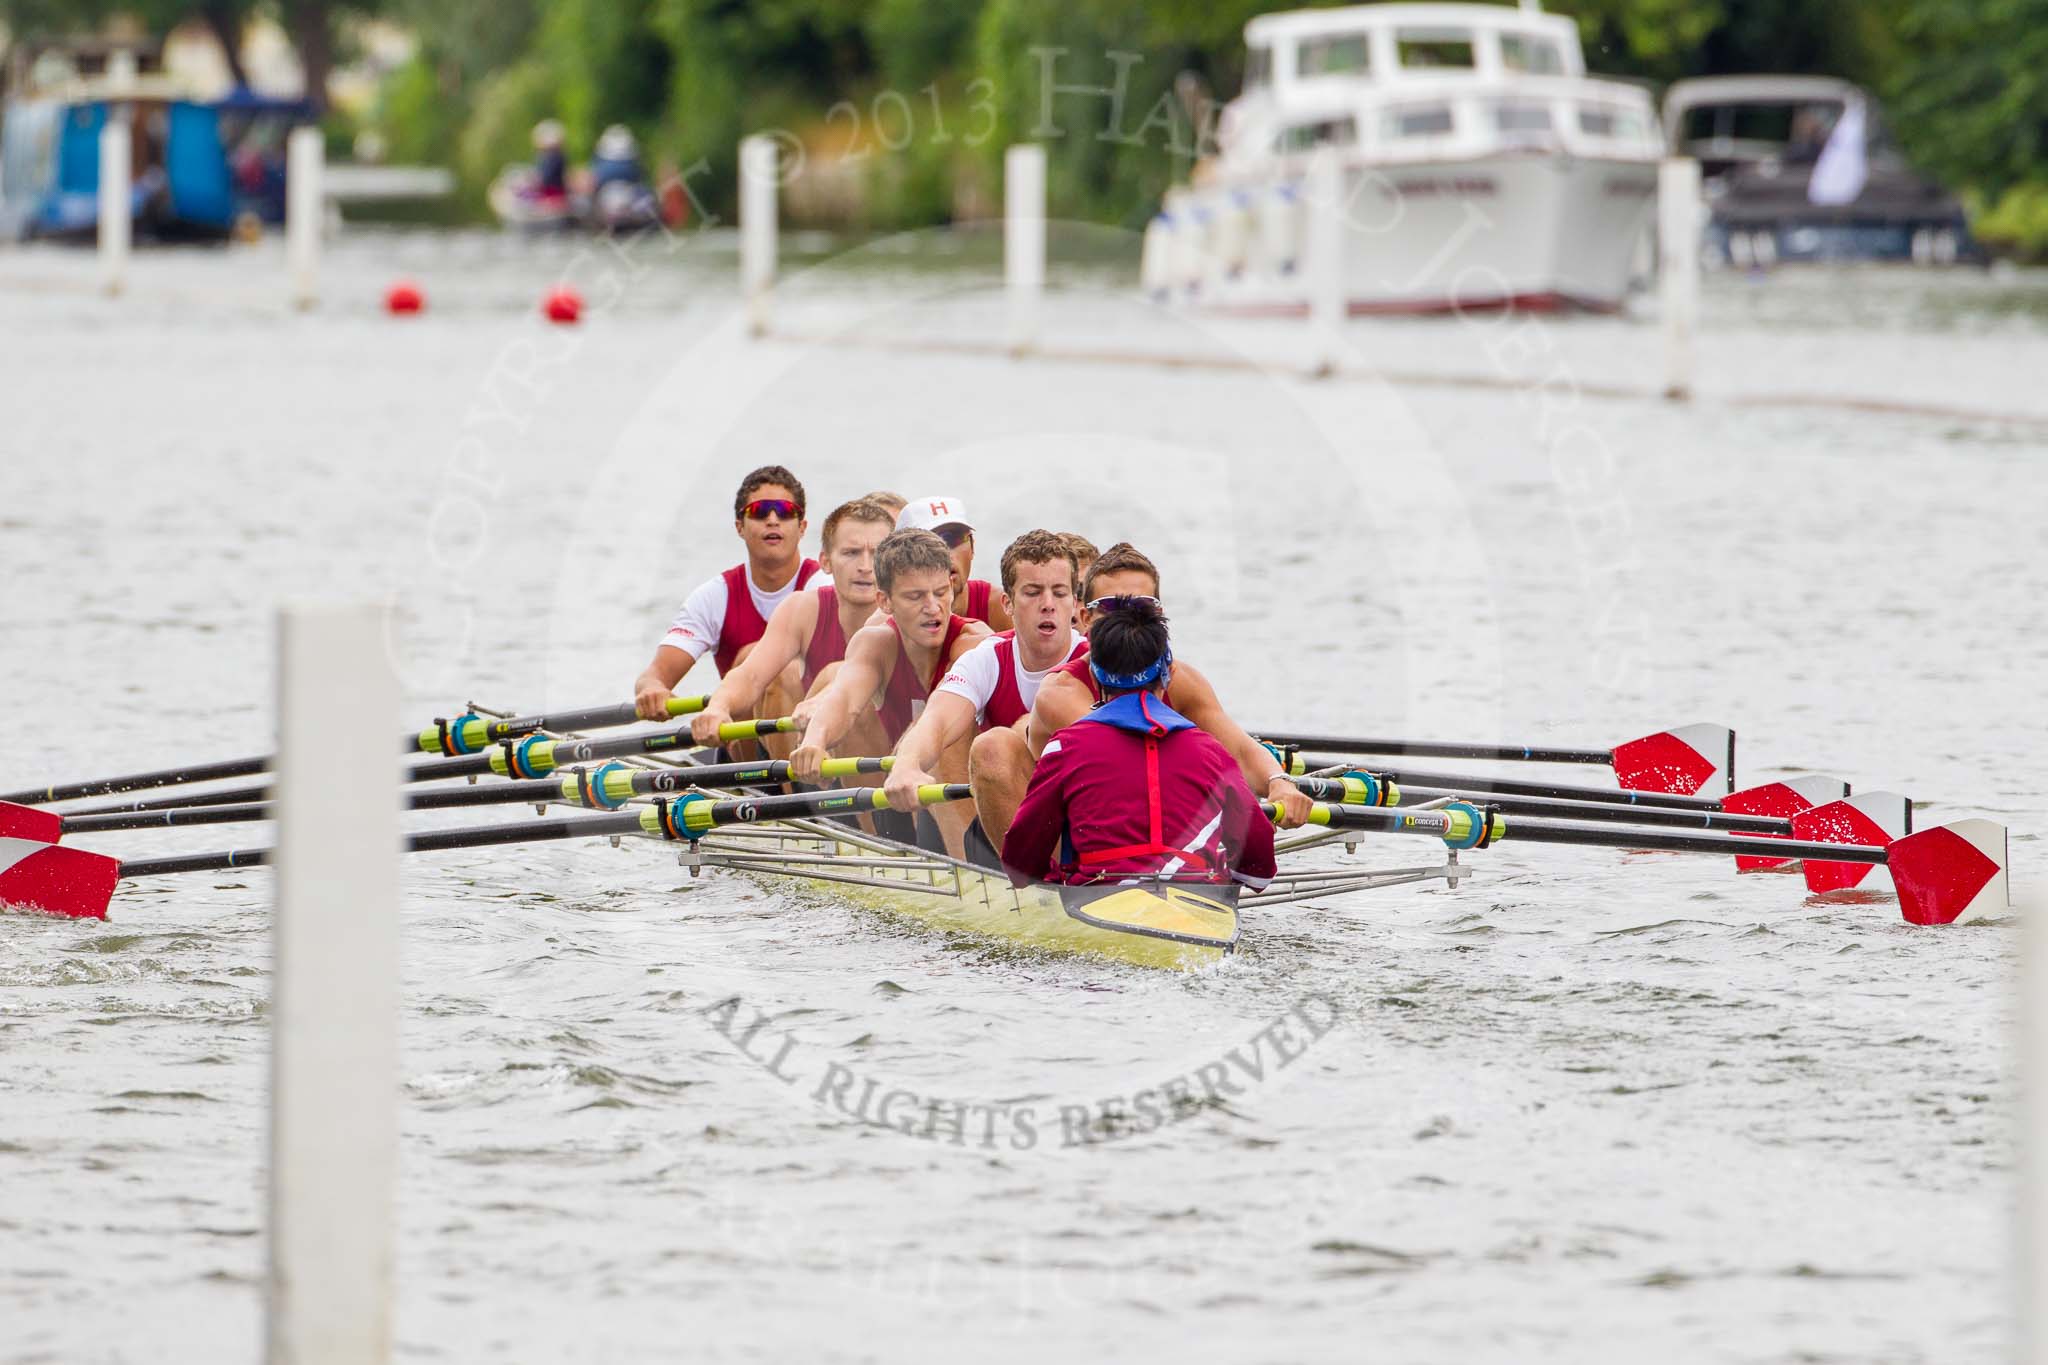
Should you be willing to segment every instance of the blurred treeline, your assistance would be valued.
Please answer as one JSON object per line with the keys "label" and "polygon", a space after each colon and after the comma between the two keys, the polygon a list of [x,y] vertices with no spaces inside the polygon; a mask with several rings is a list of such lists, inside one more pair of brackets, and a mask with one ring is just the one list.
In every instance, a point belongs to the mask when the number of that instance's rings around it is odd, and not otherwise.
{"label": "blurred treeline", "polygon": [[[830,192],[791,203],[792,212],[878,229],[927,224],[992,210],[1003,146],[1045,127],[1045,48],[1064,49],[1051,62],[1057,85],[1112,87],[1126,73],[1119,129],[1110,129],[1110,100],[1080,93],[1052,97],[1051,195],[1058,214],[1139,225],[1170,182],[1186,173],[1193,138],[1173,81],[1187,70],[1223,99],[1241,85],[1244,21],[1287,0],[386,0],[384,12],[417,31],[419,55],[389,79],[373,119],[395,158],[452,164],[472,195],[505,163],[527,156],[529,128],[545,115],[561,118],[578,153],[610,122],[630,125],[652,154],[678,168],[696,167],[691,186],[717,212],[731,209],[737,141],[745,132],[779,127],[805,146],[806,170],[834,172]],[[1579,22],[1592,71],[1662,84],[1690,75],[1801,71],[1847,77],[1878,91],[1904,149],[1920,166],[1975,197],[1991,236],[2048,249],[2048,0],[1558,0]]]}
{"label": "blurred treeline", "polygon": [[[806,162],[786,201],[791,218],[881,230],[992,213],[1004,146],[1025,137],[1049,144],[1053,209],[1060,215],[1137,226],[1171,181],[1185,175],[1194,141],[1175,77],[1189,71],[1220,99],[1241,87],[1244,21],[1303,0],[0,0],[4,19],[127,11],[148,21],[201,18],[225,32],[248,13],[273,12],[316,66],[345,16],[381,16],[416,33],[417,55],[388,77],[364,120],[396,161],[447,164],[459,173],[467,205],[480,212],[483,187],[504,164],[528,158],[530,130],[544,116],[563,120],[574,160],[614,121],[635,130],[653,167],[682,171],[703,204],[729,215],[735,194],[736,141],[747,131],[784,129]],[[1592,72],[1662,84],[1687,76],[1754,71],[1845,76],[1878,92],[1906,154],[1977,204],[1980,232],[2004,246],[2048,254],[2048,0],[1554,0],[1550,7],[1578,18]],[[1046,96],[1043,49],[1052,47],[1054,83],[1123,89],[1122,105],[1085,93]]]}

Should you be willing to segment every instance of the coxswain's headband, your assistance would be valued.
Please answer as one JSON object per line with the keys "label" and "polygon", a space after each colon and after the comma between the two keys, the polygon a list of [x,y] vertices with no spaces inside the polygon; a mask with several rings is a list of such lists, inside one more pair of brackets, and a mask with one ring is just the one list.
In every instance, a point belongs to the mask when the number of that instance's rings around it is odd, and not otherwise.
{"label": "coxswain's headband", "polygon": [[1090,670],[1099,685],[1106,690],[1127,691],[1145,690],[1160,685],[1170,672],[1173,655],[1169,644],[1157,660],[1143,671],[1130,674],[1116,674],[1105,669],[1090,655]]}

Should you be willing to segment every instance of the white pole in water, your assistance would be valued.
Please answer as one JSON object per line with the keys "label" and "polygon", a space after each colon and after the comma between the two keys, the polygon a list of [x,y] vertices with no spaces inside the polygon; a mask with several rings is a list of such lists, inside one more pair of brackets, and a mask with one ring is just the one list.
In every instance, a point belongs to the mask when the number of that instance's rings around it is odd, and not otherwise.
{"label": "white pole in water", "polygon": [[293,129],[288,138],[287,167],[287,253],[291,276],[293,301],[298,308],[310,308],[316,303],[318,261],[324,209],[323,189],[324,147],[322,131],[313,125]]}
{"label": "white pole in water", "polygon": [[1333,148],[1325,147],[1316,152],[1308,172],[1303,210],[1308,216],[1305,249],[1304,284],[1309,293],[1308,306],[1312,343],[1310,373],[1320,377],[1336,373],[1342,344],[1342,326],[1347,313],[1343,210],[1343,171]]}
{"label": "white pole in water", "polygon": [[751,332],[756,336],[764,336],[769,328],[772,293],[777,271],[778,160],[775,140],[764,135],[752,135],[742,140],[739,151],[740,192],[741,276]]}
{"label": "white pole in water", "polygon": [[1691,398],[1694,361],[1694,344],[1700,295],[1701,179],[1699,162],[1690,158],[1668,158],[1660,165],[1658,209],[1659,263],[1666,365],[1664,396],[1677,401]]}
{"label": "white pole in water", "polygon": [[397,1157],[399,804],[385,732],[398,720],[398,690],[379,613],[365,607],[286,610],[280,617],[278,803],[272,1025],[267,1361],[272,1365],[362,1365],[388,1360],[392,1338],[393,1212]]}
{"label": "white pole in water", "polygon": [[103,288],[108,295],[119,295],[123,289],[131,244],[131,204],[132,168],[130,114],[127,104],[111,104],[100,134],[97,241]]}
{"label": "white pole in water", "polygon": [[1005,219],[1004,256],[1010,320],[1010,344],[1013,354],[1025,354],[1037,344],[1046,268],[1047,235],[1046,218],[1046,154],[1041,145],[1021,144],[1008,147],[1005,157],[1004,202]]}
{"label": "white pole in water", "polygon": [[2048,905],[2035,903],[2022,916],[2019,1006],[2021,1089],[2019,1128],[2021,1147],[2021,1189],[2018,1320],[2021,1345],[2015,1357],[2025,1365],[2048,1365],[2048,924],[2043,921]]}

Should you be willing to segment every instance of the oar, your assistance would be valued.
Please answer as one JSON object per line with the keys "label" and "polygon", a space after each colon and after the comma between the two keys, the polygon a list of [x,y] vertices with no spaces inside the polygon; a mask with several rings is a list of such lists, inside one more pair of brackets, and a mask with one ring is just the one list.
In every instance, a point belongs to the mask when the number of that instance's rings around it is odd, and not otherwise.
{"label": "oar", "polygon": [[[639,834],[674,840],[694,840],[717,827],[888,808],[882,788],[865,788],[722,800],[695,793],[606,814],[543,819],[508,824],[422,832],[409,835],[402,846],[408,851],[433,851],[579,838]],[[124,861],[66,846],[0,837],[0,905],[69,917],[104,918],[119,879],[266,865],[275,851],[267,848],[233,850]],[[930,784],[918,788],[919,800],[926,806],[970,798],[968,784]]]}
{"label": "oar", "polygon": [[[1397,804],[1399,800],[1365,799],[1364,792],[1387,789],[1485,799],[1508,811],[1517,807],[1503,798],[1564,801],[1575,809],[1524,806],[1523,813],[1553,813],[1647,825],[1674,825],[1878,844],[1911,832],[1911,803],[1904,797],[1879,791],[1850,797],[1848,784],[1828,777],[1798,777],[1740,790],[1718,799],[1525,780],[1380,768],[1370,773],[1355,771],[1338,780],[1360,782],[1341,799],[1350,804]],[[1772,826],[1710,820],[1681,820],[1650,812],[1675,812],[1762,818],[1783,822]],[[1738,871],[1756,871],[1791,866],[1792,858],[1739,855]],[[1297,771],[1342,765],[1296,757]]]}
{"label": "oar", "polygon": [[[569,764],[600,761],[632,755],[687,750],[698,746],[687,726],[668,731],[621,736],[602,740],[555,740],[533,735],[496,744],[484,753],[442,760],[428,760],[414,765],[406,772],[406,781],[418,782],[491,773],[521,779],[538,778]],[[797,730],[795,719],[783,718],[732,721],[719,726],[718,738],[723,743]]]}
{"label": "oar", "polygon": [[[498,804],[567,802],[601,809],[617,809],[635,796],[685,792],[693,788],[773,785],[791,780],[787,761],[709,766],[645,769],[614,762],[592,770],[577,770],[556,778],[425,789],[405,793],[404,804],[411,809],[436,809]],[[273,818],[274,808],[262,800],[227,804],[98,813],[54,811],[0,801],[0,836],[55,843],[65,834],[257,821]],[[894,758],[851,757],[824,760],[823,776],[833,778],[889,771]]]}
{"label": "oar", "polygon": [[[569,731],[625,726],[640,719],[634,702],[514,718],[489,718],[472,712],[451,720],[436,718],[433,724],[404,739],[400,752],[453,756],[479,752],[491,743],[522,737],[540,730]],[[687,697],[670,697],[665,705],[670,718],[698,713],[709,703],[709,694]]]}
{"label": "oar", "polygon": [[1717,784],[1734,791],[1735,735],[1728,727],[1693,723],[1602,749],[1322,736],[1268,731],[1258,732],[1263,742],[1282,750],[1312,749],[1349,755],[1442,758],[1611,766],[1622,788],[1690,795]]}
{"label": "oar", "polygon": [[[0,794],[0,801],[32,805],[251,775],[271,770],[274,755],[207,763]],[[540,729],[574,729],[631,723],[636,717],[632,704],[494,721],[472,715],[459,718],[448,733],[460,736],[469,749],[455,748],[454,753],[477,752],[483,745],[469,741],[495,727],[505,731],[498,739],[521,737]],[[401,752],[444,752],[438,739],[428,746],[426,736],[442,733],[437,725],[402,738]],[[670,716],[690,715],[702,709],[709,697],[670,698],[668,705]]]}
{"label": "oar", "polygon": [[[1811,882],[1815,868],[1886,866],[1894,879],[1904,920],[1921,925],[1963,923],[2003,913],[2009,903],[2006,828],[1986,820],[1968,819],[1910,834],[1882,845],[1774,839],[1710,833],[1692,833],[1520,818],[1510,823],[1502,814],[1455,800],[1438,809],[1406,810],[1316,803],[1309,822],[1327,827],[1432,835],[1454,848],[1481,848],[1502,840],[1670,852],[1798,858],[1805,860]],[[1264,802],[1269,815],[1278,808]]]}
{"label": "oar", "polygon": [[1788,817],[1739,813],[1718,802],[1701,809],[1501,794],[1470,783],[1443,786],[1397,785],[1383,773],[1354,772],[1337,778],[1296,777],[1297,788],[1313,799],[1348,805],[1395,806],[1411,800],[1454,798],[1478,800],[1505,813],[1569,818],[1644,826],[1663,826],[1833,841],[1823,829],[1839,813],[1825,810],[1827,804],[1844,804],[1878,825],[1877,838],[1845,837],[1840,842],[1882,842],[1911,833],[1911,802],[1901,795],[1879,792],[1863,793],[1850,801],[1803,807]]}

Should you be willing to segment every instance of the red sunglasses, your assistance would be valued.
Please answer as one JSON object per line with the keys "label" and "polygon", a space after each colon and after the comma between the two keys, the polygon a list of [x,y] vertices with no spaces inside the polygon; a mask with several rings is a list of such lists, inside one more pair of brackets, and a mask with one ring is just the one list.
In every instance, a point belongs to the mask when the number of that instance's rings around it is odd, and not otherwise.
{"label": "red sunglasses", "polygon": [[795,501],[784,499],[757,499],[746,504],[743,510],[744,518],[763,522],[772,516],[787,520],[801,519],[802,507]]}

